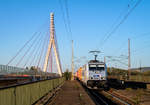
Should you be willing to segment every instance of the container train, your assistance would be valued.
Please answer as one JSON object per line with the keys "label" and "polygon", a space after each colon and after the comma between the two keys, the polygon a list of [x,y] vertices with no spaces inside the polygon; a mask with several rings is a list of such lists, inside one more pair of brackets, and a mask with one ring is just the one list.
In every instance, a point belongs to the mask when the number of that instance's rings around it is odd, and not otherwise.
{"label": "container train", "polygon": [[95,56],[95,60],[90,60],[89,62],[78,69],[75,75],[76,78],[89,88],[98,88],[107,89],[107,90],[109,89],[107,83],[107,67],[105,63],[104,62],[100,62],[98,59],[97,61]]}

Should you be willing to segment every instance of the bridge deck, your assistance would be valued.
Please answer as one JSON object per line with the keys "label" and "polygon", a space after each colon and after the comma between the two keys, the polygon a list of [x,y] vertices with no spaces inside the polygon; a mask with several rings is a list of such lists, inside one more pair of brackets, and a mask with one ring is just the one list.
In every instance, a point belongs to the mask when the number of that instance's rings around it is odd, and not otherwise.
{"label": "bridge deck", "polygon": [[62,86],[62,90],[60,92],[53,101],[52,103],[49,103],[49,105],[95,105],[94,103],[88,95],[80,84],[76,81],[66,81],[64,85]]}

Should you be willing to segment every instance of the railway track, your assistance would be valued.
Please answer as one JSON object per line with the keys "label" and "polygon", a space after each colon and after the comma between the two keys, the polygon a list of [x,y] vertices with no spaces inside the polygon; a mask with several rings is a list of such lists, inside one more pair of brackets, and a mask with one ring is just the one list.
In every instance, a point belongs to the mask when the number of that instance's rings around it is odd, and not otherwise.
{"label": "railway track", "polygon": [[[96,89],[90,89],[83,85],[81,86],[83,86],[85,90],[94,102],[96,105],[134,105],[127,102],[129,101],[126,100],[122,100],[122,98],[111,93],[112,92],[107,91],[107,92],[102,90]],[[59,92],[61,88],[60,88],[62,85],[58,87],[54,90],[48,94],[46,95],[42,98],[36,103],[33,105],[41,105],[39,104],[47,105],[51,105],[56,101],[56,97],[57,97]]]}
{"label": "railway track", "polygon": [[95,103],[97,105],[118,105],[112,101],[111,100],[107,98],[103,95],[96,89],[90,89],[86,87],[86,86],[81,84],[84,88],[85,90],[91,98]]}
{"label": "railway track", "polygon": [[107,95],[107,98],[108,96],[111,100],[120,105],[132,105],[131,102],[130,104],[128,100],[124,100],[123,98],[118,95],[117,96],[109,92],[107,92],[104,91],[100,93],[102,94],[105,95],[103,94]]}
{"label": "railway track", "polygon": [[83,86],[85,90],[89,95],[95,103],[97,105],[134,105],[134,103],[132,103],[127,99],[125,99],[120,96],[116,94],[114,94],[108,91],[104,91],[99,89],[90,89],[83,85],[81,86]]}
{"label": "railway track", "polygon": [[[101,103],[101,104],[108,105],[108,101],[107,103],[104,99],[101,99],[103,98],[99,96],[96,92],[92,92],[92,95],[96,96],[94,97],[97,98],[98,102],[102,102]],[[98,104],[100,103],[96,103]]]}
{"label": "railway track", "polygon": [[[109,92],[104,92],[107,94],[112,96],[117,100],[118,100],[123,103],[127,105],[132,105],[136,104],[134,101],[123,95],[121,95],[115,91],[111,92],[113,91],[107,91]],[[112,89],[115,90],[117,89]]]}
{"label": "railway track", "polygon": [[100,94],[99,93],[98,91],[94,90],[88,90],[88,93],[95,103],[97,105],[118,105],[112,102],[112,101],[107,99],[107,98]]}
{"label": "railway track", "polygon": [[131,105],[135,103],[132,103],[126,99],[124,99],[118,95],[118,96],[115,95],[110,93],[110,92],[103,91],[99,90],[90,90],[88,91],[91,97],[94,101],[96,104],[97,105]]}

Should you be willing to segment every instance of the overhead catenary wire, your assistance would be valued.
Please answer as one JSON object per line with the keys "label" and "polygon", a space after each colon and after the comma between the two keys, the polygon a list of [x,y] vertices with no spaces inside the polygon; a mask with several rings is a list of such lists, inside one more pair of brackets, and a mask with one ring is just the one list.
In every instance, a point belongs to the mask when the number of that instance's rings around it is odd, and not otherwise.
{"label": "overhead catenary wire", "polygon": [[69,37],[69,30],[68,25],[66,21],[65,14],[62,2],[63,1],[59,0],[59,3],[62,14],[62,16],[65,28],[67,34]]}
{"label": "overhead catenary wire", "polygon": [[103,46],[112,35],[112,33],[113,35],[116,31],[121,25],[122,24],[125,22],[125,19],[126,21],[128,17],[133,11],[140,3],[142,0],[138,0],[136,3],[128,12],[123,18],[112,30],[109,34],[107,34],[105,39],[104,39],[102,44],[101,45],[102,48]]}
{"label": "overhead catenary wire", "polygon": [[[141,37],[150,36],[150,32],[145,33],[139,34],[130,38],[130,39],[135,40],[141,38]],[[118,53],[119,52],[123,49],[123,47],[127,42],[128,41],[124,41],[118,49],[114,51],[113,55],[117,53],[116,52]]]}
{"label": "overhead catenary wire", "polygon": [[[115,28],[113,28],[113,29],[106,37],[103,41],[102,46],[101,44],[101,48],[104,44],[105,43],[106,43],[109,38],[110,38],[113,33],[115,33],[115,32],[121,25],[128,17],[131,13],[137,6],[141,1],[142,0],[138,0],[136,3],[129,11],[123,18],[118,25],[117,24]],[[122,47],[125,43],[124,41],[122,45],[121,46],[121,48],[120,46],[118,50],[117,48],[118,52],[117,50],[118,53],[123,47]],[[124,64],[121,62],[120,62],[120,63]],[[116,54],[116,53],[115,52],[115,54]]]}
{"label": "overhead catenary wire", "polygon": [[67,18],[68,22],[67,20],[68,24],[69,30],[71,37],[72,40],[72,33],[71,24],[69,12],[68,4],[68,0],[63,0],[65,1],[65,5]]}
{"label": "overhead catenary wire", "polygon": [[115,61],[122,64],[126,66],[127,66],[129,65],[117,59],[110,59],[111,61]]}
{"label": "overhead catenary wire", "polygon": [[146,33],[139,34],[137,35],[132,37],[132,39],[136,39],[147,36],[150,36],[150,32],[148,32]]}
{"label": "overhead catenary wire", "polygon": [[123,48],[123,47],[127,42],[128,41],[124,41],[118,49],[114,51],[113,56],[119,53]]}
{"label": "overhead catenary wire", "polygon": [[[129,4],[130,6],[132,1],[130,1],[126,7],[125,7],[123,11],[121,11],[121,13],[119,15],[110,27],[108,31],[105,33],[101,39],[101,41],[102,43],[105,38],[107,34],[108,35],[110,31],[114,28],[117,23],[123,16],[129,9],[130,8]],[[100,42],[100,44],[101,44],[101,43]],[[99,45],[98,46],[99,48]],[[97,49],[98,49],[98,48],[97,47]]]}
{"label": "overhead catenary wire", "polygon": [[[67,34],[69,37],[70,38],[67,37],[71,43],[72,39],[73,41],[72,35],[71,22],[69,13],[68,2],[67,0],[63,0],[64,1],[64,2],[62,2],[62,0],[60,0],[59,1],[59,2],[61,9],[63,17],[63,19],[65,27]],[[59,58],[59,62],[60,62],[60,58]],[[57,55],[60,57],[59,54]],[[57,50],[58,52],[60,51],[58,50]],[[64,7],[63,4],[63,3],[64,3]],[[64,9],[65,7],[65,11]],[[66,13],[66,14],[65,15],[65,13]],[[71,40],[70,41],[70,39],[71,39]],[[62,64],[60,64],[60,65],[61,65]],[[62,66],[61,67],[62,69]]]}
{"label": "overhead catenary wire", "polygon": [[150,48],[150,45],[147,45],[142,48],[137,49],[132,51],[132,53],[136,53],[142,51],[144,50],[142,49],[145,49]]}
{"label": "overhead catenary wire", "polygon": [[[135,40],[140,39],[138,38],[150,36],[150,32],[146,32],[146,33],[139,34],[130,38],[130,39]],[[121,42],[123,43],[119,45],[121,45],[117,50],[116,49],[112,55],[113,56],[119,53],[125,46],[126,43],[127,45],[127,41],[123,41],[125,42]],[[131,52],[137,52],[135,50]]]}

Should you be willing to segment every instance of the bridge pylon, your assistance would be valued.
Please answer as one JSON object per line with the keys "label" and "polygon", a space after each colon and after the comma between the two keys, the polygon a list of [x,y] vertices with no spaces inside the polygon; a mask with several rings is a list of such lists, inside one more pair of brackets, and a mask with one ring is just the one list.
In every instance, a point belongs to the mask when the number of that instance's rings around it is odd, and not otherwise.
{"label": "bridge pylon", "polygon": [[49,58],[52,48],[53,48],[55,57],[56,59],[56,61],[58,72],[59,75],[62,76],[62,71],[60,62],[57,49],[56,46],[56,44],[54,34],[55,30],[54,32],[55,28],[54,30],[54,15],[52,12],[50,15],[50,39],[47,52],[46,55],[44,63],[43,71],[46,72],[48,64],[48,59],[49,61],[48,57]]}

